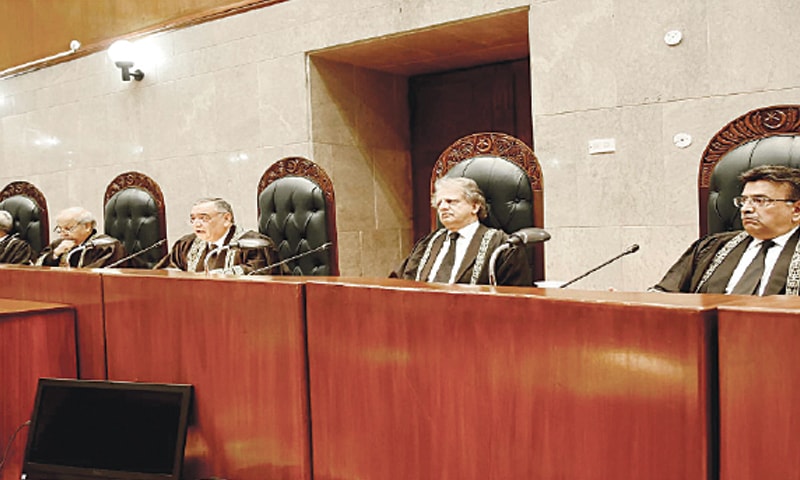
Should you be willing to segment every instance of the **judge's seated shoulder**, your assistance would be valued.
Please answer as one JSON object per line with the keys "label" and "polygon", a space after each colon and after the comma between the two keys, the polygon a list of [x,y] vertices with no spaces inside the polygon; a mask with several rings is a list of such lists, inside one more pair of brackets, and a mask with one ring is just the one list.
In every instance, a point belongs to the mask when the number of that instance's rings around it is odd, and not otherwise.
{"label": "judge's seated shoulder", "polygon": [[59,238],[45,247],[36,261],[36,265],[81,268],[100,268],[115,264],[126,256],[125,248],[120,241],[115,238],[98,232],[96,219],[91,212],[82,207],[77,206],[65,209],[57,214],[55,232]]}
{"label": "judge's seated shoulder", "polygon": [[34,255],[32,247],[16,233],[11,233],[14,228],[14,218],[7,210],[0,210],[0,264],[7,264],[30,265],[34,259]]}
{"label": "judge's seated shoulder", "polygon": [[[503,231],[485,226],[479,221],[487,216],[487,207],[485,197],[475,181],[465,177],[442,177],[435,182],[432,204],[443,227],[429,234],[417,243],[408,257],[390,274],[390,278],[399,278],[427,282],[481,284],[490,284],[490,262],[493,252],[508,241],[508,235]],[[532,276],[525,249],[519,246],[513,246],[498,251],[495,264],[496,285],[532,286]]]}
{"label": "judge's seated shoulder", "polygon": [[667,272],[660,282],[648,291],[695,293],[718,293],[751,295],[800,294],[800,241],[800,228],[800,169],[785,166],[765,165],[753,168],[741,174],[739,179],[743,186],[741,195],[733,199],[734,205],[740,209],[743,230],[712,234],[696,240]]}
{"label": "judge's seated shoulder", "polygon": [[206,197],[197,200],[193,205],[188,217],[188,222],[194,232],[183,236],[175,242],[166,257],[159,261],[154,268],[164,268],[199,273],[216,273],[230,275],[280,275],[288,273],[285,266],[274,266],[279,262],[277,250],[274,243],[269,237],[252,230],[247,230],[236,224],[232,206],[224,198]]}

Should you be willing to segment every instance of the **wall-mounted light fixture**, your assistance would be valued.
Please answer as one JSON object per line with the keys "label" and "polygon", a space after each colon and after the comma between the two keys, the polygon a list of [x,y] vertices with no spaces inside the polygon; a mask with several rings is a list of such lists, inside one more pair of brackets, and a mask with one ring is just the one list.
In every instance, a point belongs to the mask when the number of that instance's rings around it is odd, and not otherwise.
{"label": "wall-mounted light fixture", "polygon": [[130,81],[131,77],[139,81],[144,78],[144,73],[138,69],[131,71],[135,64],[137,59],[137,53],[133,44],[126,40],[117,40],[108,48],[108,55],[118,68],[122,69],[122,81]]}

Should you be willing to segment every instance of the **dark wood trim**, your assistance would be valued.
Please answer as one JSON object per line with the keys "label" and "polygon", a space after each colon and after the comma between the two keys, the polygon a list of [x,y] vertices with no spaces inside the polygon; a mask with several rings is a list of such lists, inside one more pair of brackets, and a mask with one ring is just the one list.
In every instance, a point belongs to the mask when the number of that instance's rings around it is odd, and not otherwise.
{"label": "dark wood trim", "polygon": [[737,147],[752,140],[783,134],[800,134],[800,105],[779,105],[755,109],[743,115],[732,121],[715,134],[709,142],[703,154],[700,167],[699,184],[700,188],[708,188],[714,167],[725,154]]}
{"label": "dark wood trim", "polygon": [[121,39],[133,40],[145,36],[179,30],[212,21],[288,1],[289,0],[242,0],[223,7],[218,7],[202,12],[167,20],[159,24],[102,41],[83,45],[75,53],[41,62],[32,62],[26,63],[24,68],[9,67],[0,74],[0,79],[10,78],[83,57],[105,50],[115,41]]}
{"label": "dark wood trim", "polygon": [[708,197],[711,177],[714,169],[723,156],[732,150],[750,141],[777,135],[800,135],[800,105],[777,105],[752,110],[728,123],[712,137],[702,155],[699,168],[698,183],[699,227],[701,236],[708,232]]}
{"label": "dark wood trim", "polygon": [[336,210],[333,183],[324,169],[314,162],[303,157],[286,157],[269,166],[260,179],[258,185],[256,198],[257,212],[257,217],[260,221],[261,215],[259,199],[262,193],[270,184],[279,179],[292,176],[304,178],[316,184],[323,193],[325,199],[326,215],[326,227],[328,238],[334,245],[330,250],[331,266],[331,276],[339,276],[338,239],[336,225]]}
{"label": "dark wood trim", "polygon": [[[281,178],[289,176],[294,176],[306,178],[318,185],[323,192],[328,206],[333,208],[334,204],[334,192],[332,182],[327,174],[319,165],[308,159],[301,157],[286,157],[276,162],[269,167],[262,176],[259,182],[257,192],[257,200],[268,185]],[[260,206],[257,214],[260,216]]]}
{"label": "dark wood trim", "polygon": [[4,200],[10,197],[20,195],[31,199],[40,209],[40,220],[42,227],[42,233],[41,238],[42,244],[42,248],[46,247],[49,243],[50,234],[49,226],[48,209],[46,200],[43,194],[37,187],[30,183],[25,181],[16,181],[8,184],[0,192],[0,201]]}
{"label": "dark wood trim", "polygon": [[529,177],[533,192],[542,191],[542,176],[540,166],[533,151],[522,141],[510,135],[494,132],[483,132],[462,137],[448,147],[439,157],[435,163],[430,185],[430,192],[433,196],[435,181],[443,176],[456,164],[464,160],[478,156],[495,156],[508,160],[523,169]]}
{"label": "dark wood trim", "polygon": [[162,214],[165,210],[165,206],[162,192],[159,185],[150,177],[142,173],[134,171],[130,171],[121,174],[113,179],[106,189],[104,197],[104,207],[114,195],[122,190],[129,188],[138,188],[144,190],[153,198]]}

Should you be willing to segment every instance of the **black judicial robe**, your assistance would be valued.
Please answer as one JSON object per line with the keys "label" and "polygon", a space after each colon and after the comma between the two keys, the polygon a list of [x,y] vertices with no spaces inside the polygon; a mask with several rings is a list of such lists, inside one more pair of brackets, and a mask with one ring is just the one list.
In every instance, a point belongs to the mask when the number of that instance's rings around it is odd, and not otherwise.
{"label": "black judicial robe", "polygon": [[0,263],[5,264],[22,264],[27,265],[31,264],[35,257],[31,246],[25,241],[19,238],[15,235],[7,235],[0,240]]}
{"label": "black judicial robe", "polygon": [[[666,292],[699,293],[723,293],[731,276],[747,247],[753,238],[749,236],[730,251],[706,281],[701,284],[703,277],[712,264],[717,253],[730,241],[743,232],[735,231],[709,235],[695,241],[667,272],[659,283],[651,289]],[[785,294],[791,261],[796,255],[796,251],[800,229],[798,229],[789,239],[783,249],[770,276],[764,295]]]}
{"label": "black judicial robe", "polygon": [[46,247],[36,261],[36,265],[47,266],[75,267],[90,268],[100,268],[116,262],[126,256],[125,248],[117,239],[100,233],[95,229],[81,245],[77,245],[59,257],[54,257],[53,252],[64,239],[59,238]]}
{"label": "black judicial robe", "polygon": [[171,268],[194,272],[204,272],[206,259],[210,255],[208,262],[209,272],[239,275],[246,275],[255,271],[259,274],[279,275],[286,274],[287,270],[285,266],[274,267],[266,270],[260,270],[269,265],[277,263],[279,259],[276,247],[270,238],[255,231],[245,231],[234,225],[230,229],[224,241],[224,245],[229,245],[233,240],[248,239],[258,239],[267,243],[267,247],[255,248],[230,248],[220,252],[214,252],[208,248],[208,242],[200,239],[193,233],[185,235],[175,242],[169,254],[160,261],[154,268]]}
{"label": "black judicial robe", "polygon": [[[507,242],[508,236],[500,230],[490,228],[480,224],[468,247],[455,279],[455,283],[489,284],[489,261],[493,251]],[[438,255],[447,238],[444,228],[431,233],[419,241],[414,247],[410,255],[390,274],[390,278],[397,278],[426,281]],[[524,248],[514,247],[504,250],[499,254],[495,265],[497,285],[516,286],[532,286],[532,275]],[[487,234],[491,235],[486,247],[482,248],[483,239]],[[477,264],[479,271],[474,273]]]}

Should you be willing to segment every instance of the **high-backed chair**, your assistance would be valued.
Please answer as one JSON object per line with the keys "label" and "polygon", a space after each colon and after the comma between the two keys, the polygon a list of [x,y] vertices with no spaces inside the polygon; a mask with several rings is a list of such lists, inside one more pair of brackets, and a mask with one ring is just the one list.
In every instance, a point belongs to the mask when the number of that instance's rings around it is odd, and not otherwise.
{"label": "high-backed chair", "polygon": [[[269,167],[259,180],[257,196],[259,231],[273,240],[278,248],[279,257],[282,261],[316,249],[320,250],[287,262],[293,275],[334,276],[339,275],[335,214],[334,190],[331,180],[322,168],[310,160],[300,157],[289,157],[280,160]],[[327,248],[321,248],[330,241],[331,245]]]}
{"label": "high-backed chair", "polygon": [[150,249],[130,260],[126,266],[134,268],[151,268],[163,257],[167,254],[168,248],[166,241],[155,247],[158,242],[166,239],[166,229],[165,206],[161,189],[153,179],[142,173],[132,171],[118,175],[107,187],[104,198],[104,229],[106,234],[116,238],[123,244],[129,256],[143,250]]}
{"label": "high-backed chair", "polygon": [[[487,226],[500,229],[509,234],[526,227],[543,227],[543,190],[541,169],[533,151],[524,142],[507,134],[492,132],[483,132],[462,137],[448,147],[439,157],[434,167],[430,188],[433,195],[435,180],[445,176],[455,176],[468,177],[476,181],[486,197],[489,215],[482,221]],[[544,249],[542,243],[527,247],[534,281],[544,279]],[[435,227],[438,220],[434,220]]]}
{"label": "high-backed chair", "polygon": [[6,185],[0,193],[0,209],[8,211],[14,219],[13,233],[18,233],[20,238],[25,240],[30,244],[36,255],[49,243],[49,229],[47,204],[44,195],[33,184],[23,181],[17,181]]}
{"label": "high-backed chair", "polygon": [[734,197],[740,195],[742,188],[737,176],[750,168],[762,165],[781,165],[800,167],[800,105],[781,105],[755,109],[730,122],[712,137],[703,153],[698,179],[700,235],[742,229],[739,211],[732,203]]}

